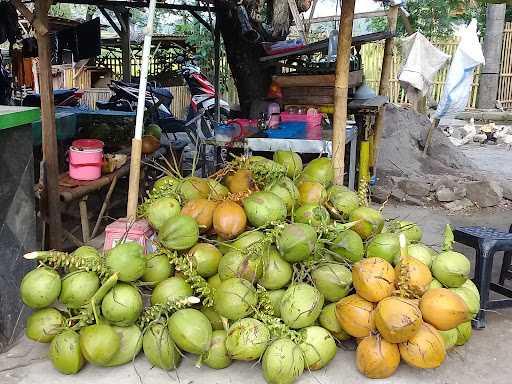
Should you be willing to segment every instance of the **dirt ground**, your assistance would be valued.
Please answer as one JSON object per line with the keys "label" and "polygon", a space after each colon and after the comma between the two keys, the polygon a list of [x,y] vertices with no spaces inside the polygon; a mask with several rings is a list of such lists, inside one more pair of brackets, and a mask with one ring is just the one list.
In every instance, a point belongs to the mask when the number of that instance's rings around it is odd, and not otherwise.
{"label": "dirt ground", "polygon": [[[55,371],[46,357],[48,345],[38,344],[23,338],[9,351],[0,356],[0,384],[31,384],[40,383],[63,384],[88,384],[92,383],[101,384],[121,383],[128,384],[171,383],[198,384],[222,384],[227,383],[264,384],[259,364],[237,362],[228,368],[218,371],[205,367],[195,368],[193,359],[185,358],[177,372],[165,372],[152,368],[144,357],[139,356],[134,363],[114,368],[100,368],[88,365],[77,375],[70,377],[62,375]],[[493,312],[489,312],[487,329],[475,331],[473,337],[469,343],[449,353],[446,360],[440,368],[432,370],[422,370],[414,369],[402,363],[395,375],[388,379],[377,381],[381,383],[408,384],[412,383],[447,384],[469,383],[510,384],[512,375],[512,367],[509,357],[512,353],[512,309],[506,309]],[[506,230],[512,221],[511,211],[500,209],[479,211],[470,215],[448,215],[445,210],[392,205],[387,205],[384,212],[387,218],[399,217],[417,222],[424,228],[424,242],[435,247],[441,244],[443,230],[446,223],[457,225],[486,225]],[[356,369],[354,351],[340,348],[334,360],[326,369],[313,373],[305,373],[296,383],[301,384],[369,383],[376,382],[362,376]],[[496,279],[501,264],[502,255],[498,254],[495,259],[493,271]],[[475,256],[469,248],[461,246],[456,248],[463,252],[473,261]]]}

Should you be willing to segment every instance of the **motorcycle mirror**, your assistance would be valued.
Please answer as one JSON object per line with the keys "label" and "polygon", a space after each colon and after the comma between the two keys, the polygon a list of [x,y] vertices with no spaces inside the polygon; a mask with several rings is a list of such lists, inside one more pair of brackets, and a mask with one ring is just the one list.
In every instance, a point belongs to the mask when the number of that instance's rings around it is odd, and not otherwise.
{"label": "motorcycle mirror", "polygon": [[179,64],[183,64],[185,62],[185,58],[184,57],[180,55],[181,56],[177,56],[176,61]]}

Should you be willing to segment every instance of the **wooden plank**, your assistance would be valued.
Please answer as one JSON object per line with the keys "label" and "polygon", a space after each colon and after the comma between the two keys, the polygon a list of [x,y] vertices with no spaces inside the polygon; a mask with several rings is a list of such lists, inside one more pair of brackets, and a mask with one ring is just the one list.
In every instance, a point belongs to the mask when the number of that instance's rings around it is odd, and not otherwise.
{"label": "wooden plank", "polygon": [[[378,17],[385,17],[387,14],[386,10],[376,10],[378,11],[373,11],[357,13],[354,15],[354,19],[360,19]],[[329,22],[339,21],[341,16],[337,15],[333,15],[331,16],[327,16],[312,18],[309,23],[314,24]]]}
{"label": "wooden plank", "polygon": [[[292,74],[288,75],[279,75],[273,76],[273,81],[277,83],[281,88],[294,87],[333,87],[335,83],[335,74],[315,75],[295,75]],[[353,87],[362,83],[363,71],[353,71],[349,73],[349,87]]]}
{"label": "wooden plank", "polygon": [[353,43],[352,38],[352,32],[355,4],[355,0],[343,0],[341,8],[341,19],[338,40],[336,70],[334,107],[333,128],[333,137],[332,141],[333,149],[333,164],[335,176],[335,183],[339,185],[343,185],[344,177],[345,148],[346,140],[346,133],[348,94],[348,87],[350,63],[351,49]]}

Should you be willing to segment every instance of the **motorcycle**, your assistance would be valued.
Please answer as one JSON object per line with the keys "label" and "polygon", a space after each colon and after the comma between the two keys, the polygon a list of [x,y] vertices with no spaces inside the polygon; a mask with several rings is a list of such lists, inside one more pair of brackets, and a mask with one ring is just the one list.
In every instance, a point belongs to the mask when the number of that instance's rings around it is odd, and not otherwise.
{"label": "motorcycle", "polygon": [[[64,106],[75,107],[79,105],[80,100],[83,95],[83,91],[81,91],[77,88],[73,88],[69,89],[57,89],[53,91],[54,99],[54,106]],[[41,107],[41,103],[40,94],[36,93],[29,94],[22,100],[22,106]]]}
{"label": "motorcycle", "polygon": [[[186,133],[190,142],[197,148],[201,140],[213,137],[214,133],[215,111],[215,88],[199,68],[194,58],[188,62],[182,57],[177,57],[177,63],[181,65],[180,72],[189,88],[191,99],[186,120],[177,119],[171,112],[171,105],[174,97],[168,88],[159,87],[155,82],[148,82],[145,95],[146,113],[149,120],[159,125],[168,138],[171,133],[176,140],[176,133]],[[136,111],[139,88],[138,84],[119,81],[112,81],[110,88],[113,94],[109,100],[96,102],[97,108],[124,111]],[[219,106],[221,118],[226,118],[230,112],[229,105],[226,101],[219,99]],[[176,141],[172,145],[176,147]],[[183,144],[178,146],[183,148]]]}

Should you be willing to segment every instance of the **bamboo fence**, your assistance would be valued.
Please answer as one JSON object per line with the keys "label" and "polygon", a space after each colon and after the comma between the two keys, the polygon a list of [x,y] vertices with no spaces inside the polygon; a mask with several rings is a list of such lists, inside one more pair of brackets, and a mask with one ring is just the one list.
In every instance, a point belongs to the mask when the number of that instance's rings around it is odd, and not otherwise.
{"label": "bamboo fence", "polygon": [[498,95],[498,99],[505,109],[512,108],[512,22],[507,22],[505,26],[503,41],[499,84]]}

